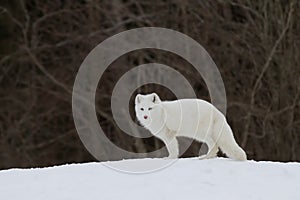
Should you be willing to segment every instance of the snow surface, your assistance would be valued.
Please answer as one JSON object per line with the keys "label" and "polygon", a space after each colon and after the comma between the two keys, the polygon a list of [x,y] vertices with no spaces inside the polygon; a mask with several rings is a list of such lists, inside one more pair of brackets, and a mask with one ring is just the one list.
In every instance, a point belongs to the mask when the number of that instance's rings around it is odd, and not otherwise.
{"label": "snow surface", "polygon": [[[300,200],[300,163],[258,162],[252,161],[238,162],[223,158],[200,160],[196,158],[190,158],[186,159],[180,159],[168,167],[151,173],[141,174],[135,174],[123,173],[113,170],[101,163],[74,164],[40,169],[13,169],[0,171],[0,200],[71,200],[102,199],[104,200],[115,199],[119,200],[124,199],[154,200],[161,199],[198,199],[209,200],[213,199],[246,200],[262,199],[279,200]],[[164,159],[140,159],[136,160],[126,160],[109,163],[118,168],[131,167],[135,167],[140,168],[158,165],[168,161]]]}

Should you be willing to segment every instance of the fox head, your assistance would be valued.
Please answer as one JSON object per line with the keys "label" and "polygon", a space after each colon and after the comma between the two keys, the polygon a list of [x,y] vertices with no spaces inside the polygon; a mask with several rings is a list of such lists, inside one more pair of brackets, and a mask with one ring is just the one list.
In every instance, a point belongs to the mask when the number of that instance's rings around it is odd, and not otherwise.
{"label": "fox head", "polygon": [[135,101],[135,110],[137,118],[142,125],[146,127],[150,126],[152,121],[161,113],[161,109],[158,105],[162,102],[161,101],[159,97],[156,93],[152,93],[152,94],[143,95],[139,94],[136,96]]}

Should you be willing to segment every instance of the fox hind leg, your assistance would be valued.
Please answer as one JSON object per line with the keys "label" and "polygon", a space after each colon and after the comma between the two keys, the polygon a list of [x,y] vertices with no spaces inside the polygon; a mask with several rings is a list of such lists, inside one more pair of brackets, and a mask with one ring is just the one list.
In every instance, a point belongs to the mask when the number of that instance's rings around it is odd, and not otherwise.
{"label": "fox hind leg", "polygon": [[207,154],[200,156],[199,159],[206,159],[213,158],[217,157],[217,154],[219,150],[217,143],[211,138],[207,138],[205,143],[206,143],[208,147],[208,151]]}

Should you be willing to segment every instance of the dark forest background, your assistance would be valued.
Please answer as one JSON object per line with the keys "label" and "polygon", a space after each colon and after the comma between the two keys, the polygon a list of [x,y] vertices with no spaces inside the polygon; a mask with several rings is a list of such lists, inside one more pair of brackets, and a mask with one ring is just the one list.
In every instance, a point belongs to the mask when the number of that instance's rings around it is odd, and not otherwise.
{"label": "dark forest background", "polygon": [[[47,166],[65,163],[94,161],[81,142],[75,128],[72,116],[71,93],[77,71],[85,56],[100,42],[115,34],[132,28],[152,26],[170,28],[188,35],[200,43],[209,53],[219,68],[226,88],[228,104],[227,118],[238,142],[247,152],[249,159],[281,161],[300,161],[300,49],[300,1],[270,0],[259,1],[239,0],[194,1],[166,0],[148,0],[144,1],[134,0],[82,0],[78,1],[68,0],[0,0],[0,168]],[[99,84],[96,104],[99,111],[99,122],[108,136],[115,144],[133,152],[143,152],[152,151],[163,146],[162,142],[154,138],[138,139],[130,137],[120,131],[113,122],[110,105],[110,98],[113,88],[119,77],[133,67],[144,63],[157,62],[171,66],[182,73],[192,84],[199,98],[210,100],[205,83],[187,62],[175,55],[162,51],[150,49],[137,51],[124,55],[115,61],[106,71]],[[138,90],[146,93],[156,91],[164,99],[174,99],[174,95],[167,89],[157,85],[146,85]],[[197,155],[200,144],[194,143],[183,156]],[[185,139],[179,141],[184,144]]]}

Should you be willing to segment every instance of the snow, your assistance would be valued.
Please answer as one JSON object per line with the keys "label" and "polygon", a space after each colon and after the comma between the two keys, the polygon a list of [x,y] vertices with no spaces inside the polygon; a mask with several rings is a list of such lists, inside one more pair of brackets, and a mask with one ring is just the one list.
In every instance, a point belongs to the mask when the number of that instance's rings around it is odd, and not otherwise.
{"label": "snow", "polygon": [[[37,169],[13,169],[0,171],[0,200],[68,200],[101,199],[107,200],[112,199],[141,199],[145,200],[162,199],[202,199],[207,200],[216,199],[245,200],[268,199],[274,200],[279,199],[295,200],[300,199],[300,195],[298,192],[300,184],[300,163],[284,163],[259,161],[261,162],[251,161],[240,162],[222,158],[200,160],[196,158],[190,158],[174,160],[172,164],[167,159],[147,159],[127,160],[111,162],[78,164],[66,165],[54,167]],[[149,169],[160,165],[169,165],[162,169],[153,172],[137,174],[121,172],[110,168],[116,168],[125,170],[130,169]]]}

